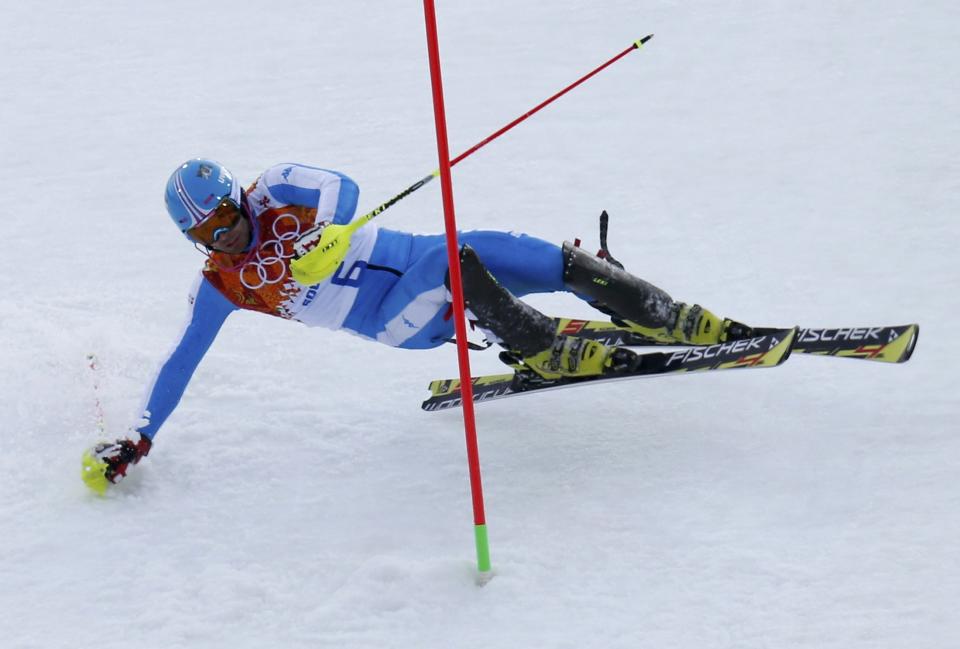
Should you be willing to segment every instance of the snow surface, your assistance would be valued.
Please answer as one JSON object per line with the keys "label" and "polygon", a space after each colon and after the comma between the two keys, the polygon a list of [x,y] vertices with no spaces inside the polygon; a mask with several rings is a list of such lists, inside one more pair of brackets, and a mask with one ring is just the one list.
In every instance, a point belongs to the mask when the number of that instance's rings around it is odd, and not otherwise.
{"label": "snow surface", "polygon": [[[457,167],[454,178],[460,226],[524,230],[556,242],[577,236],[596,246],[596,217],[604,207],[612,214],[611,249],[629,268],[681,298],[755,324],[844,325],[922,323],[917,354],[903,367],[798,356],[777,370],[639,382],[555,393],[481,406],[477,414],[495,576],[484,588],[475,583],[472,522],[460,412],[422,413],[428,379],[457,375],[453,347],[413,354],[247,312],[233,315],[147,459],[105,499],[88,494],[79,478],[79,453],[97,439],[95,393],[100,396],[110,436],[123,435],[138,413],[145,384],[180,330],[187,291],[202,260],[169,224],[160,197],[167,175],[195,154],[219,158],[247,181],[276,161],[300,161],[342,170],[360,182],[365,212],[437,166],[422,12],[419,3],[43,1],[0,4],[4,41],[0,70],[0,203],[5,232],[0,301],[0,640],[10,648],[346,647],[460,648],[953,647],[960,645],[960,499],[956,338],[960,188],[960,6],[955,2],[582,2],[534,0],[443,3],[438,7],[451,145],[459,153],[646,33],[655,40]],[[442,229],[439,184],[417,192],[380,217],[383,226],[421,231]],[[592,310],[570,296],[538,296],[531,302],[554,315],[589,316]],[[500,370],[494,353],[473,355],[475,373]],[[91,351],[101,359],[98,373],[86,366]]]}

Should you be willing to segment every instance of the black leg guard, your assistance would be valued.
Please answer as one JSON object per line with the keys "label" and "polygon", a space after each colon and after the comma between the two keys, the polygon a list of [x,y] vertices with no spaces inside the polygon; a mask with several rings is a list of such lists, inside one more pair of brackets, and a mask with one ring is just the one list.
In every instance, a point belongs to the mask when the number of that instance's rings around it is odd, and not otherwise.
{"label": "black leg guard", "polygon": [[501,339],[506,347],[522,356],[531,356],[550,348],[554,343],[556,332],[553,320],[517,298],[499,284],[482,263],[477,254],[470,246],[463,245],[460,252],[460,259],[465,305],[477,319],[480,327],[488,330]]}
{"label": "black leg guard", "polygon": [[553,320],[517,298],[498,283],[481,262],[475,251],[468,246],[462,246],[460,256],[465,304],[482,327],[498,337],[509,351],[501,352],[501,359],[517,371],[531,371],[548,380],[563,377],[581,377],[596,376],[635,367],[639,357],[628,349],[610,348],[599,342],[558,334]]}
{"label": "black leg guard", "polygon": [[564,281],[571,290],[591,298],[600,304],[598,308],[632,321],[646,327],[672,329],[676,322],[680,307],[665,291],[575,246],[569,242],[563,242]]}

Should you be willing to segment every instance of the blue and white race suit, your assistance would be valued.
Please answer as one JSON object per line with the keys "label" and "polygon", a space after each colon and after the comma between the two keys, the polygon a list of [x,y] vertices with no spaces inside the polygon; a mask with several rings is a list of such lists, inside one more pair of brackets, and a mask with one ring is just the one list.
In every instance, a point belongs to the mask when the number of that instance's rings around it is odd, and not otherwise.
{"label": "blue and white race suit", "polygon": [[[144,423],[135,430],[152,439],[180,400],[193,373],[229,315],[239,309],[254,310],[313,326],[340,329],[395,347],[421,349],[436,347],[453,337],[453,323],[449,313],[450,295],[445,283],[448,266],[444,235],[418,235],[379,228],[371,222],[354,233],[345,261],[331,277],[310,287],[295,283],[289,269],[294,242],[304,232],[319,223],[347,224],[354,218],[359,194],[356,183],[341,173],[288,162],[268,168],[245,193],[255,236],[249,250],[237,255],[212,254],[191,292],[188,320],[179,341],[147,390]],[[560,247],[526,235],[490,231],[460,232],[460,243],[472,246],[494,277],[515,295],[566,290],[562,280],[562,253]]]}

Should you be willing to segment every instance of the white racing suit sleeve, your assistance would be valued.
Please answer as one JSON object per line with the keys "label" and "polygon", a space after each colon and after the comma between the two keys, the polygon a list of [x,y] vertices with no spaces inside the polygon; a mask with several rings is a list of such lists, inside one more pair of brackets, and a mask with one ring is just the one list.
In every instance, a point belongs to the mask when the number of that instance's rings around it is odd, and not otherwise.
{"label": "white racing suit sleeve", "polygon": [[353,219],[357,206],[359,191],[357,184],[347,176],[338,172],[294,163],[284,163],[272,167],[262,174],[262,181],[269,193],[275,201],[289,205],[300,205],[317,209],[316,222],[326,221],[338,224],[347,224]]}

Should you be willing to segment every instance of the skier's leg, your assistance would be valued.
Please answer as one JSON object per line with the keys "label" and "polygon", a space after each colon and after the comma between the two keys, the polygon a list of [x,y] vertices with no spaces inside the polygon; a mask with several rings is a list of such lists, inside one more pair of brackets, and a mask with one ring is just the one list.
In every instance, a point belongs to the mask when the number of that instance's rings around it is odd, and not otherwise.
{"label": "skier's leg", "polygon": [[562,249],[551,243],[526,235],[500,232],[479,231],[461,233],[461,241],[471,246],[500,285],[519,297],[529,294],[566,290],[573,292],[604,312],[630,321],[633,328],[654,339],[666,342],[708,344],[751,335],[749,327],[733,321],[722,319],[700,305],[677,302],[665,291],[600,258],[589,254],[567,242]]}
{"label": "skier's leg", "polygon": [[[506,289],[510,299],[500,300],[503,304],[515,302],[523,306],[507,312],[503,321],[497,322],[498,310],[487,310],[475,302],[473,312],[481,321],[481,325],[514,349],[528,351],[527,340],[510,331],[521,322],[528,322],[540,338],[534,337],[539,345],[545,340],[546,322],[551,320],[513,297],[533,293],[569,290],[607,312],[630,321],[635,329],[652,338],[666,342],[685,342],[707,344],[749,335],[749,328],[729,320],[722,320],[702,307],[674,301],[666,292],[568,243],[561,248],[531,236],[491,231],[461,232],[461,240],[476,248],[483,263],[478,265],[491,271],[500,290]],[[453,326],[449,316],[449,290],[445,283],[447,272],[446,251],[442,236],[417,236],[413,238],[410,264],[361,331],[389,345],[412,348],[435,347],[453,336]],[[524,306],[541,317],[523,315]]]}
{"label": "skier's leg", "polygon": [[749,327],[728,319],[724,320],[703,307],[674,301],[672,297],[661,289],[596,256],[590,254],[566,241],[563,246],[563,279],[570,290],[589,297],[597,308],[630,321],[643,334],[663,342],[680,342],[696,344],[710,344],[750,335]]}
{"label": "skier's leg", "polygon": [[441,244],[430,247],[408,267],[402,270],[402,274],[380,301],[376,308],[366,316],[363,329],[366,334],[387,345],[411,349],[432,348],[443,344],[453,336],[453,323],[449,316],[449,292],[445,281],[448,271],[448,267],[445,247]]}
{"label": "skier's leg", "polygon": [[509,350],[518,367],[527,368],[546,378],[596,376],[611,370],[624,369],[635,364],[636,354],[625,349],[607,347],[595,341],[557,334],[553,320],[517,298],[494,278],[471,247],[465,244],[461,249],[460,260],[465,306],[481,328],[490,332]]}
{"label": "skier's leg", "polygon": [[[416,235],[412,240],[410,255],[412,261],[380,300],[376,308],[367,312],[352,329],[388,345],[405,348],[431,348],[449,340],[454,335],[450,304],[449,273],[445,241],[440,235]],[[463,275],[468,308],[476,307],[470,314],[493,342],[501,342],[522,357],[535,354],[551,347],[555,341],[555,328],[552,320],[516,298],[486,271],[472,250]],[[476,231],[460,234],[463,240],[474,242],[484,248],[497,265],[498,271],[517,292],[546,292],[565,289],[562,279],[562,255],[558,246],[524,235],[516,236],[505,233]]]}
{"label": "skier's leg", "polygon": [[494,276],[499,284],[518,297],[534,293],[546,293],[568,290],[563,281],[563,253],[557,245],[535,237],[519,233],[495,231],[471,231],[460,233],[460,245],[468,245],[475,250],[482,263]]}

